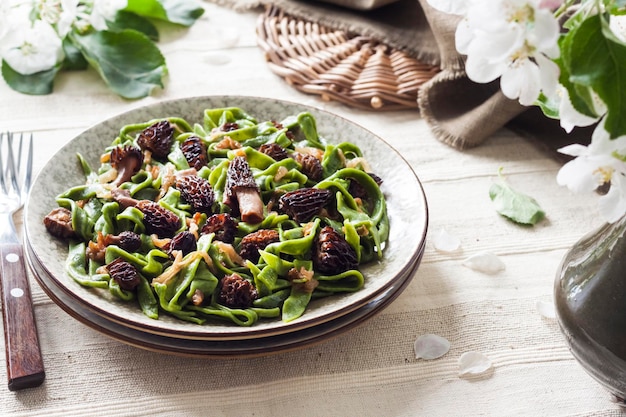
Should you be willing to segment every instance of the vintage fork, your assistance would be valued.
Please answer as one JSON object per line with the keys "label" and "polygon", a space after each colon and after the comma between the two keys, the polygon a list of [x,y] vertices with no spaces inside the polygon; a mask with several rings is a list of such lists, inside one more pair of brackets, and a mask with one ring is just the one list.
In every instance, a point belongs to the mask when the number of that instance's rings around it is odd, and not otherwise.
{"label": "vintage fork", "polygon": [[[30,288],[25,264],[23,247],[17,235],[12,216],[23,204],[31,183],[33,156],[33,139],[31,134],[29,140],[24,140],[24,135],[16,136],[9,132],[0,134],[0,278],[2,291],[2,306],[8,383],[8,387],[11,391],[38,386],[43,382],[45,375],[33,310]],[[17,145],[17,154],[13,151]]]}

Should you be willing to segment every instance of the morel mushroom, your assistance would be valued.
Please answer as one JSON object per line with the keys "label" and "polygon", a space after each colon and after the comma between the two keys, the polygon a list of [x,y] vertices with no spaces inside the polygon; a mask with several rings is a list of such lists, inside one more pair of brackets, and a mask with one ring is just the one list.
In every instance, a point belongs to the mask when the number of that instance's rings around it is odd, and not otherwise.
{"label": "morel mushroom", "polygon": [[208,160],[207,148],[203,141],[199,137],[195,136],[191,136],[186,138],[181,145],[181,150],[190,167],[200,170],[204,166],[207,164]]}
{"label": "morel mushroom", "polygon": [[[368,193],[364,186],[356,180],[352,178],[350,178],[349,186],[348,191],[354,198],[358,198],[365,199],[368,197]],[[374,173],[367,173],[379,186],[382,184],[383,180]]]}
{"label": "morel mushroom", "polygon": [[260,145],[259,151],[269,156],[275,160],[275,161],[279,161],[287,158],[288,154],[285,148],[276,143],[271,143],[267,144]]}
{"label": "morel mushroom", "polygon": [[174,129],[168,120],[164,120],[156,123],[143,130],[139,135],[137,142],[141,149],[150,151],[154,158],[163,160],[167,157],[170,151],[173,140]]}
{"label": "morel mushroom", "polygon": [[263,220],[264,206],[260,196],[259,188],[255,181],[251,170],[247,160],[243,157],[239,156],[234,158],[230,163],[227,174],[227,179],[224,199],[224,203],[231,207],[235,212],[239,211],[242,221],[250,223],[258,223]]}
{"label": "morel mushroom", "polygon": [[194,234],[188,231],[181,231],[175,235],[169,243],[166,248],[168,254],[173,260],[175,256],[174,257],[173,251],[181,251],[183,256],[196,250],[197,246],[196,238]]}
{"label": "morel mushroom", "polygon": [[[285,132],[285,136],[292,141],[296,140],[295,139],[295,136],[293,132],[289,130],[286,130]],[[285,127],[280,123],[275,120],[272,120],[271,122],[275,127],[278,130],[283,130]]]}
{"label": "morel mushroom", "polygon": [[104,262],[105,259],[106,249],[109,245],[115,245],[128,252],[135,252],[140,248],[142,243],[141,238],[139,235],[131,231],[123,231],[118,235],[109,234],[104,235],[100,232],[98,232],[96,241],[89,241],[86,251],[86,255],[91,259],[100,262]]}
{"label": "morel mushroom", "polygon": [[214,200],[214,192],[209,182],[205,179],[196,175],[187,175],[176,178],[176,186],[180,192],[183,200],[191,205],[192,209],[197,212],[210,214],[212,211],[212,207]]}
{"label": "morel mushroom", "polygon": [[259,260],[260,256],[259,250],[264,250],[269,244],[280,241],[278,232],[270,229],[262,229],[244,236],[241,241],[239,247],[239,254],[244,258],[256,263]]}
{"label": "morel mushroom", "polygon": [[136,206],[144,215],[143,221],[147,234],[156,234],[159,238],[168,237],[172,237],[176,231],[180,228],[181,224],[180,219],[176,214],[154,202],[149,200],[142,200],[137,202]]}
{"label": "morel mushroom", "polygon": [[111,277],[122,289],[130,291],[134,290],[140,284],[140,277],[135,267],[131,264],[121,258],[117,258],[106,266],[107,271]]}
{"label": "morel mushroom", "polygon": [[313,264],[315,269],[321,273],[331,275],[335,275],[349,270],[358,268],[358,262],[356,252],[344,238],[330,226],[325,226],[319,233],[314,244],[313,251]]}
{"label": "morel mushroom", "polygon": [[301,165],[301,171],[310,179],[315,181],[319,181],[323,176],[323,168],[320,161],[314,156],[309,154],[297,153],[297,152],[293,154],[293,159]]}
{"label": "morel mushroom", "polygon": [[67,239],[75,236],[75,232],[72,226],[71,210],[61,207],[57,207],[44,217],[43,223],[50,234],[63,239]]}
{"label": "morel mushroom", "polygon": [[224,276],[221,281],[220,291],[218,297],[218,302],[221,304],[231,308],[247,308],[252,306],[253,302],[257,297],[257,292],[253,285],[247,280],[235,273],[234,274]]}
{"label": "morel mushroom", "polygon": [[228,123],[224,123],[220,128],[221,131],[226,132],[234,131],[239,129],[239,125],[235,122],[226,122]]}
{"label": "morel mushroom", "polygon": [[105,235],[104,238],[105,245],[117,245],[122,249],[128,252],[135,252],[140,248],[142,243],[140,235],[134,232],[130,231],[123,231],[116,235]]}
{"label": "morel mushroom", "polygon": [[111,190],[112,198],[120,205],[122,209],[129,207],[135,207],[139,201],[131,196],[128,189],[115,188]]}
{"label": "morel mushroom", "polygon": [[319,214],[322,209],[330,199],[331,195],[330,191],[325,189],[311,188],[302,188],[286,193],[279,198],[279,209],[297,222],[302,223],[310,221],[315,215]]}
{"label": "morel mushroom", "polygon": [[201,229],[201,233],[204,234],[214,233],[215,235],[214,239],[227,243],[233,243],[237,229],[237,225],[234,219],[228,213],[221,213],[219,214],[214,214],[209,217]]}
{"label": "morel mushroom", "polygon": [[117,186],[130,180],[132,176],[136,174],[141,168],[144,160],[141,150],[133,146],[127,145],[123,147],[119,146],[112,149],[110,155],[110,160],[111,166],[117,170],[118,174],[113,184]]}

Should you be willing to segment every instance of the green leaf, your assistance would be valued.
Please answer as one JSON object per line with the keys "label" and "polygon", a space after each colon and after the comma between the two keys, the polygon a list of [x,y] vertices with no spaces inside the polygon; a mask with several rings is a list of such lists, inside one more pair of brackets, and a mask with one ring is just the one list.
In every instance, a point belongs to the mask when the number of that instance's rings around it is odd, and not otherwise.
{"label": "green leaf", "polygon": [[499,182],[492,184],[489,191],[489,195],[495,206],[497,212],[502,215],[519,224],[532,225],[536,224],[545,217],[545,213],[541,208],[535,199],[525,194],[519,192],[510,187],[502,178]]}
{"label": "green leaf", "polygon": [[571,54],[572,45],[575,28],[560,39],[560,47],[562,52],[561,57],[554,61],[560,67],[559,83],[567,89],[571,104],[578,112],[587,116],[595,118],[598,116],[594,110],[592,98],[588,87],[584,87],[588,90],[586,92],[582,86],[573,83],[570,78]]}
{"label": "green leaf", "polygon": [[65,56],[63,63],[63,69],[70,70],[86,70],[88,66],[88,63],[80,51],[72,42],[67,36],[63,41],[63,48]]}
{"label": "green leaf", "polygon": [[156,0],[128,0],[128,4],[124,10],[144,17],[162,20],[168,20],[166,11],[160,1]]}
{"label": "green leaf", "polygon": [[168,20],[171,22],[186,26],[190,26],[204,13],[204,9],[199,2],[191,0],[161,0],[162,3],[167,12]]}
{"label": "green leaf", "polygon": [[72,33],[72,39],[90,64],[96,69],[107,84],[113,91],[125,98],[134,99],[148,96],[156,86],[163,87],[163,79],[167,73],[167,69],[164,57],[156,46],[146,35],[134,30],[128,29],[118,32],[107,31],[93,32],[83,35]]}
{"label": "green leaf", "polygon": [[547,97],[545,94],[541,93],[536,103],[547,117],[554,119],[559,119],[559,103],[556,102]]}
{"label": "green leaf", "polygon": [[128,0],[128,5],[124,10],[131,12],[144,17],[162,20],[185,26],[191,26],[204,12],[202,5],[194,0]]}
{"label": "green leaf", "polygon": [[599,14],[588,18],[577,28],[573,31],[569,65],[570,81],[593,89],[605,103],[608,109],[605,123],[605,127],[613,139],[626,134],[626,86],[626,45],[614,39],[612,35],[607,32],[611,29],[603,27],[607,24]]}
{"label": "green leaf", "polygon": [[611,14],[618,15],[622,15],[626,14],[626,0],[604,0],[605,7],[607,12]]}
{"label": "green leaf", "polygon": [[44,95],[52,93],[53,89],[53,82],[55,77],[59,70],[60,66],[57,66],[49,70],[28,75],[24,75],[14,70],[6,61],[2,60],[2,67],[1,69],[2,75],[5,81],[12,89],[21,93],[33,95]]}
{"label": "green leaf", "polygon": [[149,37],[152,41],[157,42],[159,39],[159,34],[155,25],[147,19],[134,13],[126,11],[118,11],[113,21],[107,21],[109,30],[116,32],[119,32],[125,29],[133,29],[142,33]]}

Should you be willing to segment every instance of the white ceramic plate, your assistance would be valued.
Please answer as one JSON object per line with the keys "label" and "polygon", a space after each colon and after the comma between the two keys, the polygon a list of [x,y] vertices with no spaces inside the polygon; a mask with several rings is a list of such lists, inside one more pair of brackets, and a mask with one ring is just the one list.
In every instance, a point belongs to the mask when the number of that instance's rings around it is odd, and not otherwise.
{"label": "white ceramic plate", "polygon": [[[365,129],[341,117],[310,106],[264,98],[235,96],[210,96],[167,101],[132,110],[97,124],[76,137],[54,155],[35,179],[24,212],[26,238],[32,249],[32,254],[52,278],[57,287],[90,311],[122,326],[152,334],[182,339],[205,340],[241,340],[273,336],[310,328],[351,313],[375,299],[389,287],[406,278],[419,262],[425,241],[428,219],[427,205],[422,187],[412,169],[398,153],[381,139]],[[370,263],[362,268],[365,278],[365,287],[354,293],[337,295],[313,301],[301,318],[289,323],[284,323],[278,319],[260,321],[251,327],[241,327],[221,321],[209,321],[202,325],[185,322],[162,313],[157,321],[146,317],[134,303],[125,303],[113,298],[105,291],[82,287],[65,272],[67,243],[48,235],[41,220],[56,206],[55,197],[71,186],[84,183],[84,179],[76,157],[79,152],[95,167],[99,165],[99,156],[117,135],[123,125],[171,116],[182,117],[191,122],[201,123],[204,109],[232,106],[241,107],[259,120],[279,120],[306,110],[316,117],[319,134],[331,143],[350,141],[360,146],[373,171],[384,180],[382,189],[386,196],[391,227],[389,240],[382,261]]]}

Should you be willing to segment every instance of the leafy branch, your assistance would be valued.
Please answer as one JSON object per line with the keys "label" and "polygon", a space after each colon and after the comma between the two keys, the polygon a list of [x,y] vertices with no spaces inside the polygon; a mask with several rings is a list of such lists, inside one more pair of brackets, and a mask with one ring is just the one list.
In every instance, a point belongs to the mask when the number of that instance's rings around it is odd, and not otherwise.
{"label": "leafy branch", "polygon": [[52,93],[54,80],[61,71],[82,70],[93,67],[110,89],[122,97],[129,99],[135,99],[148,96],[155,88],[164,86],[164,80],[168,72],[165,59],[156,44],[160,36],[154,22],[159,21],[181,26],[190,27],[204,12],[202,6],[194,0],[128,0],[126,7],[118,11],[112,20],[107,20],[105,30],[97,30],[90,26],[74,25],[71,30],[63,39],[64,60],[52,68],[32,74],[23,74],[12,68],[6,60],[2,60],[2,76],[11,88],[24,94],[41,95]]}

